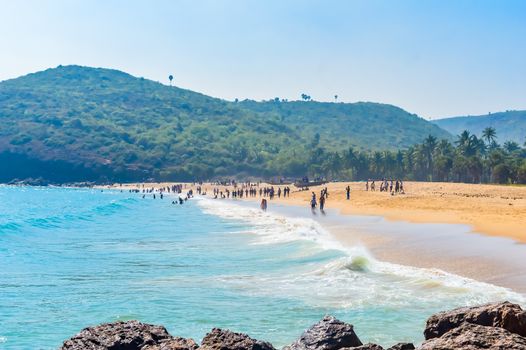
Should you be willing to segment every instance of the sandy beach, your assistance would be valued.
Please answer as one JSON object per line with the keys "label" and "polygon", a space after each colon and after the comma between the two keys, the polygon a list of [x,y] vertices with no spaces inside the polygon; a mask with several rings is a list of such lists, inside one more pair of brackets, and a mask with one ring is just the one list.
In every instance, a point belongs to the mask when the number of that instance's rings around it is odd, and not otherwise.
{"label": "sandy beach", "polygon": [[[343,214],[350,214],[382,216],[389,220],[398,220],[422,223],[440,223],[463,224],[471,226],[473,232],[495,236],[507,237],[526,244],[526,186],[510,186],[452,183],[404,182],[405,194],[391,195],[389,193],[376,191],[365,191],[365,182],[338,182],[309,188],[309,191],[299,191],[292,185],[290,197],[280,198],[275,197],[272,203],[288,204],[308,207],[312,190],[318,197],[321,189],[327,187],[329,195],[326,205],[326,209],[337,209]],[[205,183],[202,187],[207,189],[208,195],[212,195],[212,191],[214,187],[225,189],[225,187]],[[171,184],[165,183],[145,184],[145,187],[154,187],[159,188]],[[351,189],[351,200],[346,200],[345,189],[349,185]],[[139,184],[128,184],[123,187],[137,187]],[[259,200],[259,196],[254,198],[249,197],[248,200]],[[187,189],[193,187],[188,183]],[[259,186],[271,186],[263,184]]]}
{"label": "sandy beach", "polygon": [[[475,184],[404,182],[406,194],[393,196],[388,193],[376,191],[365,191],[365,182],[353,182],[351,183],[329,183],[325,186],[312,187],[309,191],[292,192],[290,198],[280,199],[281,202],[308,206],[312,190],[318,195],[322,187],[328,187],[329,197],[325,207],[338,209],[344,214],[377,215],[382,216],[390,220],[400,220],[423,223],[443,223],[466,224],[471,226],[474,232],[511,238],[519,242],[526,243],[526,186],[479,185]],[[348,184],[351,188],[351,198],[348,202],[345,197],[345,189]]]}

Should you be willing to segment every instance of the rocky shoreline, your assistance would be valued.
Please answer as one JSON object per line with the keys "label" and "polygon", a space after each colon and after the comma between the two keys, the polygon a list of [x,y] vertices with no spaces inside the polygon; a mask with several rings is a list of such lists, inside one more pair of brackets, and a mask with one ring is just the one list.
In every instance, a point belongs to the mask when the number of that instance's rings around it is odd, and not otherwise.
{"label": "rocky shoreline", "polygon": [[[428,320],[424,331],[425,341],[417,347],[410,343],[401,343],[391,346],[386,350],[407,350],[411,349],[428,350],[445,350],[458,349],[473,350],[484,349],[507,350],[526,350],[526,312],[519,305],[506,302],[500,302],[473,307],[456,309],[432,315]],[[212,329],[203,339],[199,346],[194,340],[171,336],[163,326],[145,324],[132,319],[132,321],[109,323],[87,328],[63,343],[59,350],[230,350],[276,350],[273,345],[267,342],[254,339],[245,334],[217,328]],[[355,332],[352,325],[341,321],[331,316],[325,316],[322,320],[309,328],[292,344],[283,348],[283,350],[384,350],[381,346],[370,343],[363,344]]]}

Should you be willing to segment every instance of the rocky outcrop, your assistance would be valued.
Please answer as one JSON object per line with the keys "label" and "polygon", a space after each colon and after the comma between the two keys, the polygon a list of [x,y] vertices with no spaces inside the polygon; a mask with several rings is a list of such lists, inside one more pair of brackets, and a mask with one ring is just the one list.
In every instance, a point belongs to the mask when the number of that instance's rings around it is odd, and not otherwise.
{"label": "rocky outcrop", "polygon": [[[504,302],[488,304],[469,308],[461,308],[436,314],[429,318],[424,332],[426,340],[417,350],[479,350],[483,349],[498,350],[526,350],[526,314],[519,305]],[[190,339],[171,336],[164,327],[142,323],[138,321],[129,321],[104,324],[94,327],[89,327],[64,342],[60,350],[276,350],[270,343],[254,339],[245,334],[217,328],[212,329],[203,339],[200,346]],[[283,350],[384,350],[381,346],[370,343],[363,345],[353,329],[353,325],[341,321],[331,316],[325,316],[322,320],[310,327],[292,344],[283,348]],[[399,343],[386,350],[415,350],[414,345],[409,343]]]}
{"label": "rocky outcrop", "polygon": [[424,334],[426,340],[438,337],[466,322],[483,326],[499,327],[522,336],[526,336],[526,313],[519,305],[506,302],[501,302],[472,307],[460,308],[436,314],[430,317],[427,322]]}
{"label": "rocky outcrop", "polygon": [[526,338],[510,332],[503,328],[497,327],[491,327],[478,325],[466,322],[458,327],[451,330],[439,337],[424,342],[418,350],[450,350],[454,349],[471,350],[491,349],[492,350],[526,350]]}
{"label": "rocky outcrop", "polygon": [[237,333],[227,330],[217,328],[213,328],[203,339],[199,350],[276,350],[270,343],[256,340],[243,333]]}
{"label": "rocky outcrop", "polygon": [[348,348],[361,346],[362,343],[356,334],[353,329],[353,325],[343,322],[331,316],[325,316],[321,321],[312,326],[303,333],[300,338],[289,346],[284,348],[284,350],[338,350],[344,348]]}
{"label": "rocky outcrop", "polygon": [[[162,346],[160,345],[181,338],[173,338],[163,326],[150,325],[133,320],[133,321],[109,323],[100,325],[95,327],[89,327],[84,329],[79,333],[63,343],[61,350],[113,350],[117,349],[128,350],[155,350],[159,349],[168,350],[176,349],[181,350],[194,350],[198,346],[178,347],[160,347],[156,348],[151,346]],[[178,344],[195,344],[192,340],[185,340],[186,343],[179,341]]]}

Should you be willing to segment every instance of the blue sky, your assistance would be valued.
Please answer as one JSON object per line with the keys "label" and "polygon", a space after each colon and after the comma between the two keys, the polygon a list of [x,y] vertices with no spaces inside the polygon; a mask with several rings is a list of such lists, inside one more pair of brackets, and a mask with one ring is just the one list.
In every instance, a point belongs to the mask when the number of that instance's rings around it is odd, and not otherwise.
{"label": "blue sky", "polygon": [[408,0],[363,1],[343,0],[215,0],[128,1],[122,0],[47,0],[21,1],[0,0],[0,81],[62,64],[75,64],[119,69],[135,75],[167,83],[167,75],[174,74],[176,85],[226,99],[249,98],[258,100],[276,97],[298,100],[301,93],[307,93],[316,100],[331,101],[336,93],[345,102],[370,101],[394,104],[428,119],[455,115],[482,114],[510,109],[526,109],[526,1]]}

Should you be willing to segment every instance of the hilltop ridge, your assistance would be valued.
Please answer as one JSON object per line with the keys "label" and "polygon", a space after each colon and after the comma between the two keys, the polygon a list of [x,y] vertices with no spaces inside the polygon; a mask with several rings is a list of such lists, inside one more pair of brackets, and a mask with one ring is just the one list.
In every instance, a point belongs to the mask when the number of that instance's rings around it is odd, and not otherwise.
{"label": "hilltop ridge", "polygon": [[455,135],[460,134],[462,131],[467,130],[474,134],[480,135],[485,128],[490,127],[494,128],[497,133],[497,138],[498,142],[513,141],[521,145],[526,141],[526,110],[519,110],[517,111],[509,111],[493,113],[487,115],[471,116],[463,116],[440,119],[431,121],[435,124]]}

